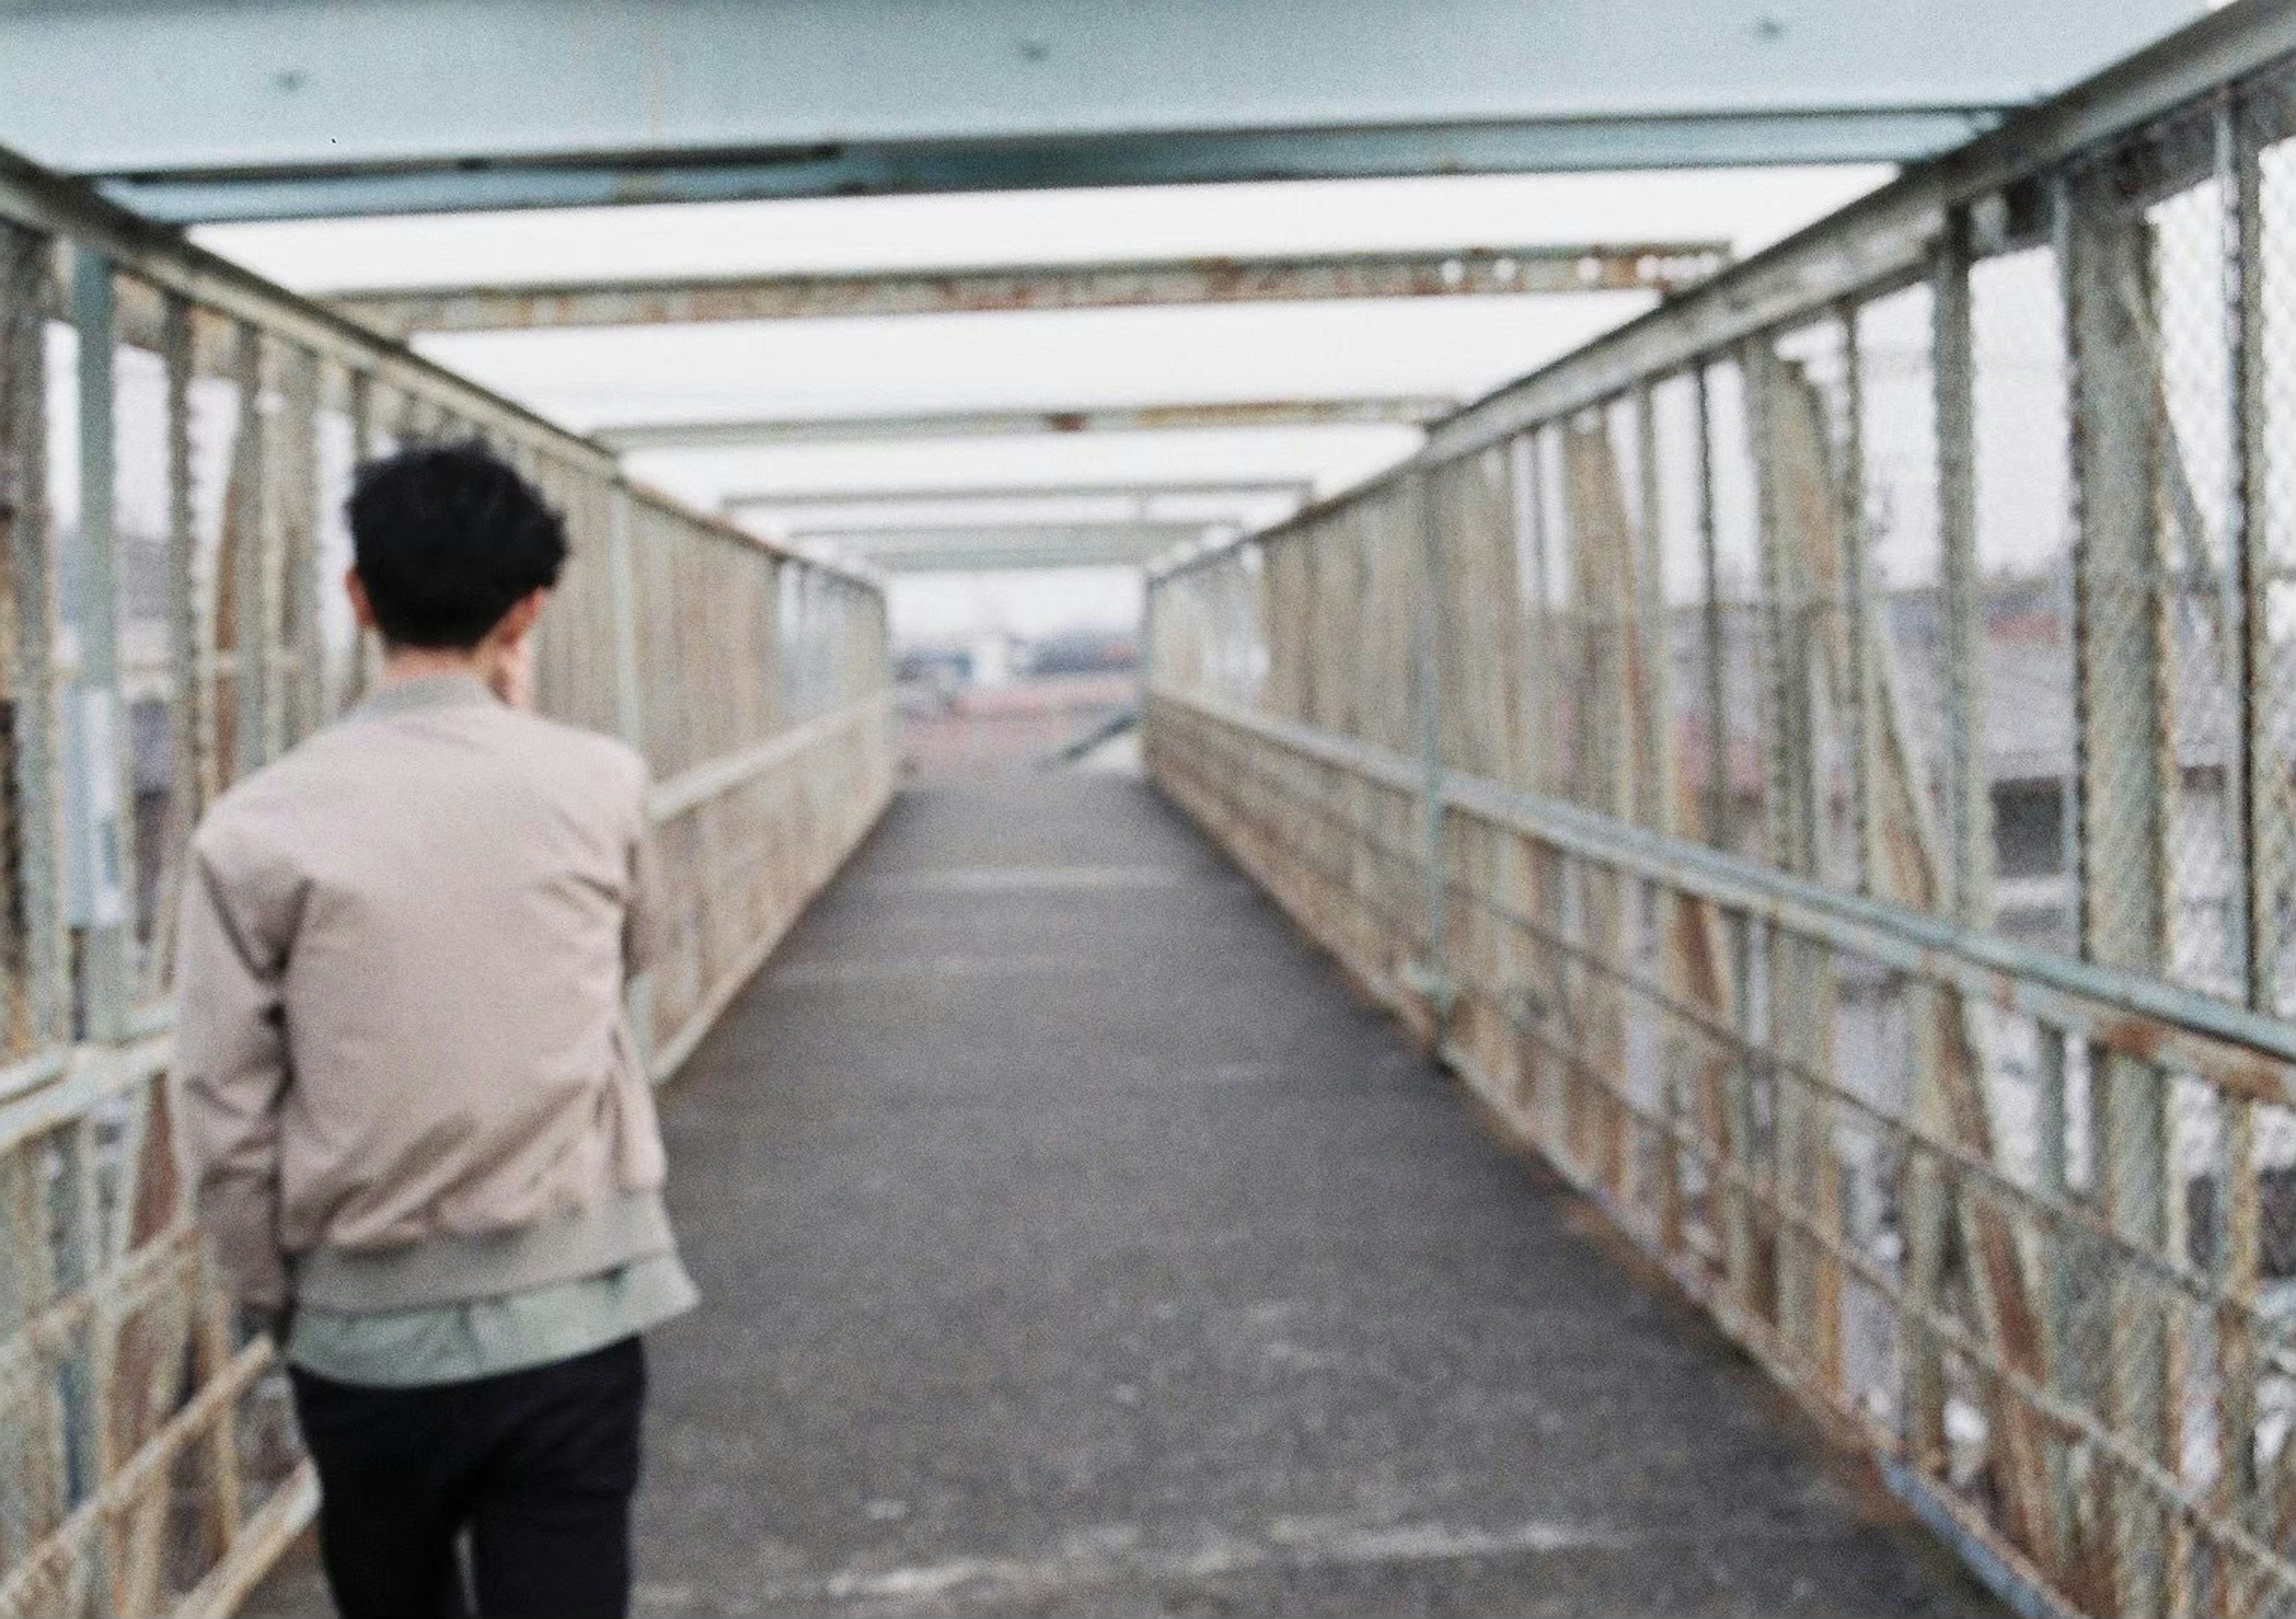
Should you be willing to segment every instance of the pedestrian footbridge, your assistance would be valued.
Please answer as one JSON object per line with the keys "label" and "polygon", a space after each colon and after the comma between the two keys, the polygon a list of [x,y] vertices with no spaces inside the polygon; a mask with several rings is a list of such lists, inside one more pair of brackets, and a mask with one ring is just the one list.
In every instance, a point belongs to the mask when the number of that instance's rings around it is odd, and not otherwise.
{"label": "pedestrian footbridge", "polygon": [[[1997,1611],[1900,1505],[1840,1454],[1561,1179],[1472,1115],[1440,1067],[1346,983],[1216,847],[1141,781],[1062,776],[906,793],[698,1051],[665,1100],[674,1210],[708,1307],[653,1339],[654,1394],[636,1607],[640,1614],[1236,1613],[1990,1614]],[[296,1558],[249,1611],[285,1615],[324,1611],[315,1563]]]}
{"label": "pedestrian footbridge", "polygon": [[[633,1007],[663,1092],[676,1213],[707,1306],[661,1332],[639,1545],[639,1613],[2284,1614],[2296,1611],[2296,12],[2244,0],[1998,126],[1502,390],[1433,421],[1416,455],[1283,521],[1149,564],[1138,773],[901,786],[882,571],[701,514],[632,480],[616,454],[202,250],[114,200],[279,197],[315,177],[80,181],[0,158],[0,1614],[312,1613],[322,1601],[303,1535],[315,1500],[266,1340],[236,1338],[188,1219],[164,1099],[172,896],[188,830],[212,797],[357,699],[372,663],[324,589],[345,561],[340,498],[356,462],[411,438],[480,435],[564,508],[578,560],[545,625],[542,704],[646,753],[675,941]],[[475,168],[397,178],[474,197]]]}

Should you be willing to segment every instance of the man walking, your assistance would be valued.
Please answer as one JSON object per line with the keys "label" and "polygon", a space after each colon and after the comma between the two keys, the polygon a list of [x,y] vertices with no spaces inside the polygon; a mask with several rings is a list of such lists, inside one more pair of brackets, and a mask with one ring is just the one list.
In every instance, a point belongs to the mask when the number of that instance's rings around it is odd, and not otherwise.
{"label": "man walking", "polygon": [[[622,1009],[649,946],[645,766],[622,744],[527,714],[530,632],[567,555],[562,525],[519,474],[476,445],[412,448],[363,471],[348,505],[356,559],[345,586],[385,650],[376,691],[360,708],[222,796],[194,836],[184,892],[174,1097],[186,1168],[227,1285],[281,1337],[301,1427],[321,1480],[320,1547],[335,1601],[347,1619],[425,1619],[455,1613],[578,1619],[625,1614],[644,1370],[639,1333],[693,1304],[660,1198],[665,1165],[652,1098]],[[455,1545],[470,1548],[468,1593]]]}

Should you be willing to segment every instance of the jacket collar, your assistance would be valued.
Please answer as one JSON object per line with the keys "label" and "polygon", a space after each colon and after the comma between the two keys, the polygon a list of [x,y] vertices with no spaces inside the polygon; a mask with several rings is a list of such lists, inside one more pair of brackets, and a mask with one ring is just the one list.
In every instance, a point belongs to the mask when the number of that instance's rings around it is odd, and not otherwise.
{"label": "jacket collar", "polygon": [[474,675],[440,674],[393,683],[379,689],[364,699],[348,716],[356,719],[381,718],[429,710],[497,700],[484,683]]}

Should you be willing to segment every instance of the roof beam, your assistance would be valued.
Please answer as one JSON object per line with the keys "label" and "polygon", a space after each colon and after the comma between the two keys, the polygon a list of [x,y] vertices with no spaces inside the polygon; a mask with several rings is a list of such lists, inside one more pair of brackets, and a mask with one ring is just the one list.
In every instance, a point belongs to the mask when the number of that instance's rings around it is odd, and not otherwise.
{"label": "roof beam", "polygon": [[1114,522],[1031,523],[1016,522],[847,530],[806,530],[791,536],[792,545],[832,547],[842,559],[890,572],[1086,566],[1142,566],[1152,559],[1201,538],[1215,525],[1201,522],[1118,521]]}
{"label": "roof beam", "polygon": [[927,550],[885,553],[871,558],[871,566],[882,576],[903,576],[923,574],[997,571],[1035,571],[1079,568],[1144,568],[1149,559],[1128,547],[1041,548],[1015,546],[966,549],[955,552]]}
{"label": "roof beam", "polygon": [[580,0],[19,0],[0,8],[0,135],[50,164],[109,178],[116,197],[165,220],[1290,177],[1907,159],[1935,151],[2187,20],[2192,0],[1931,0],[1919,6],[1767,0],[1759,7],[1505,0],[693,0],[644,5]]}
{"label": "roof beam", "polygon": [[1429,250],[768,275],[353,290],[322,295],[339,313],[387,335],[740,321],[1296,301],[1556,294],[1598,290],[1674,291],[1707,277],[1728,263],[1727,243],[1701,241],[1573,245],[1554,244]]}
{"label": "roof beam", "polygon": [[849,555],[867,559],[887,552],[928,549],[953,551],[967,548],[1028,546],[1052,549],[1079,546],[1122,546],[1152,552],[1194,541],[1215,524],[1205,521],[1130,520],[1095,521],[984,521],[946,524],[885,525],[848,528],[804,527],[792,529],[791,544],[830,544]]}
{"label": "roof beam", "polygon": [[1456,408],[1456,401],[1436,396],[1312,400],[1252,401],[1134,406],[1091,406],[1060,410],[980,411],[906,415],[880,415],[625,424],[594,428],[587,436],[618,451],[752,447],[898,440],[1145,431],[1393,425],[1423,426]]}
{"label": "roof beam", "polygon": [[206,169],[181,175],[153,168],[94,175],[110,198],[160,223],[179,225],[838,197],[1414,176],[1449,174],[1532,174],[1729,167],[1903,162],[1951,149],[1998,122],[1994,110],[1923,110],[1759,116],[1566,119],[1497,126],[1051,137],[1027,142],[872,146],[836,142],[804,150],[665,154],[642,151],[598,159],[528,161],[499,157],[348,169],[320,165]]}
{"label": "roof beam", "polygon": [[1141,503],[1176,499],[1241,502],[1283,499],[1303,504],[1314,495],[1313,480],[1301,479],[1190,483],[1134,482],[914,487],[857,491],[852,487],[750,491],[725,495],[718,505],[726,513],[765,509],[818,511],[896,506],[1037,502],[1058,500],[1118,499]]}

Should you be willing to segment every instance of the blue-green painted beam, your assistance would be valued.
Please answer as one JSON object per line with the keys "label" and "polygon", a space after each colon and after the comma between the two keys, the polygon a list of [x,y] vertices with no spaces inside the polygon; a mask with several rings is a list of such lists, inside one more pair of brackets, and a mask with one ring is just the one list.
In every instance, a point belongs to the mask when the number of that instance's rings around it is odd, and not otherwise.
{"label": "blue-green painted beam", "polygon": [[104,176],[116,197],[168,219],[224,218],[890,192],[1150,184],[1303,176],[1903,159],[1931,152],[2190,19],[2191,0],[1938,0],[1915,7],[1867,0],[685,0],[670,4],[600,0],[16,0],[0,7],[0,140],[53,165]]}
{"label": "blue-green painted beam", "polygon": [[100,182],[110,197],[156,220],[187,224],[665,203],[1480,173],[1526,173],[1898,161],[1948,149],[1992,126],[1994,113],[1970,110],[1608,119],[1444,128],[1214,133],[897,147],[841,144],[800,154],[631,154],[619,159],[558,163],[491,159],[355,172],[326,168],[234,173],[107,175]]}

